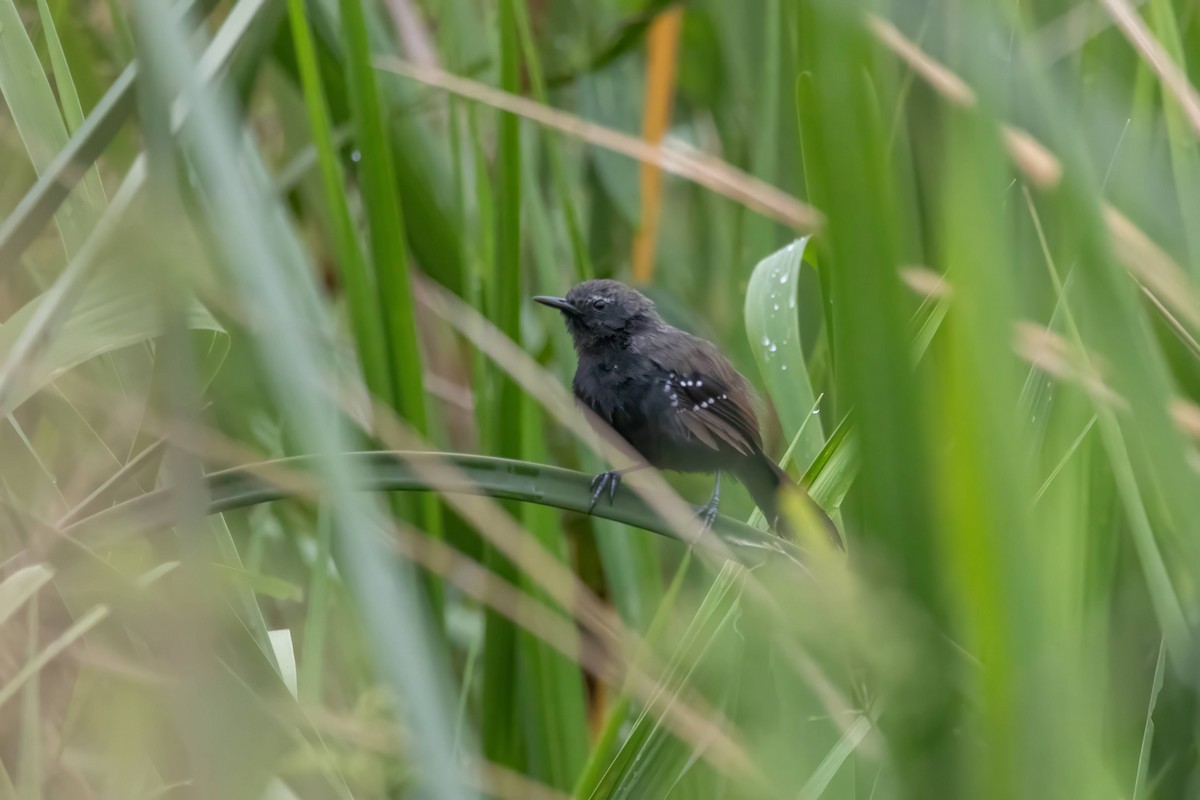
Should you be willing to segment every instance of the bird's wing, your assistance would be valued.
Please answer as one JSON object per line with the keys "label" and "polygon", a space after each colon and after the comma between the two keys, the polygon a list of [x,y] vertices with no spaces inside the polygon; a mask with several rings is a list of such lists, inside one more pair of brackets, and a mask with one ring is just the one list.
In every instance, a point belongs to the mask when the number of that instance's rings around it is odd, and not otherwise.
{"label": "bird's wing", "polygon": [[664,372],[664,391],[670,391],[672,405],[685,429],[694,437],[715,451],[727,446],[746,456],[762,447],[754,405],[754,396],[747,382],[711,343],[682,332],[674,332],[668,341],[657,340],[648,355]]}

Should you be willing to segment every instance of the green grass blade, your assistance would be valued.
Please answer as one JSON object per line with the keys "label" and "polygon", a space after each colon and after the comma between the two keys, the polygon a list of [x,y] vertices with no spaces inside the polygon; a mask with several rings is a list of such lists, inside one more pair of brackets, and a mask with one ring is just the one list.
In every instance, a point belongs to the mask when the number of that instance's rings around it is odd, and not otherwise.
{"label": "green grass blade", "polygon": [[316,152],[341,275],[345,283],[349,306],[349,315],[366,383],[371,392],[391,406],[396,402],[387,355],[387,346],[375,282],[364,258],[350,214],[342,169],[332,138],[330,119],[315,49],[302,0],[289,0],[289,16],[310,130]]}
{"label": "green grass blade", "polygon": [[[485,310],[500,331],[514,342],[522,341],[519,324],[522,299],[521,238],[521,154],[519,120],[514,114],[500,114],[495,184],[495,258],[484,284]],[[491,760],[512,767],[520,767],[527,757],[517,721],[524,716],[519,697],[511,690],[516,677],[516,632],[510,621],[489,610],[485,635],[481,735],[484,755]],[[522,396],[518,385],[502,370],[494,368],[489,379],[496,393],[495,404],[484,409],[482,422],[490,440],[485,443],[496,455],[519,458],[523,448]],[[519,51],[514,6],[519,0],[499,0],[500,83],[503,90],[516,91],[519,87]],[[514,578],[512,565],[489,547],[485,561],[499,576]]]}
{"label": "green grass blade", "polygon": [[[375,72],[371,64],[371,50],[362,0],[340,0],[344,48],[348,56],[346,77],[356,140],[360,151],[358,177],[363,193],[380,315],[383,324],[392,390],[396,409],[419,434],[428,432],[423,368],[414,309],[410,269],[401,202]],[[425,498],[419,510],[421,527],[436,539],[442,536],[441,509],[432,498]],[[442,613],[441,585],[434,576],[424,575],[429,604],[439,619]]]}
{"label": "green grass blade", "polygon": [[312,563],[307,616],[305,623],[298,681],[299,699],[307,705],[319,705],[324,698],[325,649],[329,627],[331,596],[332,538],[333,528],[329,511],[323,505],[318,513],[317,528],[317,549]]}
{"label": "green grass blade", "polygon": [[1149,760],[1155,732],[1155,725],[1153,717],[1164,680],[1164,669],[1166,662],[1166,643],[1164,639],[1160,645],[1148,701],[1143,734],[1131,798],[1137,800],[1143,796],[1147,789],[1147,784]]}
{"label": "green grass blade", "polygon": [[[592,476],[556,467],[484,456],[400,451],[344,453],[342,457],[361,478],[352,484],[356,491],[433,491],[479,494],[585,513],[590,505]],[[214,472],[206,476],[209,514],[283,499],[294,493],[271,483],[260,475],[276,467],[306,475],[321,465],[316,456],[298,456]],[[66,527],[65,532],[85,538],[108,531],[124,536],[169,524],[173,520],[170,491],[155,491],[83,518]],[[798,552],[774,535],[720,515],[712,531],[749,563],[757,563],[773,555],[795,560]],[[670,538],[678,535],[634,493],[621,492],[611,504],[596,507],[593,514]],[[431,485],[423,475],[428,475],[428,463],[437,464],[445,461],[463,475],[462,483]]]}
{"label": "green grass blade", "polygon": [[[64,118],[69,133],[73,136],[83,124],[84,116],[82,107],[63,47],[56,28],[47,0],[38,0],[39,17],[46,37],[52,68]],[[84,187],[87,191],[90,204],[94,208],[101,208],[106,202],[98,171],[92,169],[84,180]]]}
{"label": "green grass blade", "polygon": [[[549,786],[565,791],[570,789],[585,761],[588,744],[588,724],[583,675],[579,665],[559,653],[528,631],[518,633],[519,680],[517,693],[524,724],[525,755],[528,774]],[[560,561],[567,563],[569,554],[559,521],[560,515],[548,507],[525,506],[522,510],[523,520],[534,538]],[[535,425],[540,422],[540,410],[531,398],[526,398],[524,405],[525,452],[534,458],[545,459],[545,445]],[[537,576],[521,575],[521,585],[526,592],[546,602],[547,598],[539,589]]]}
{"label": "green grass blade", "polygon": [[[608,709],[605,722],[591,749],[587,760],[573,788],[573,797],[581,799],[591,797],[598,788],[614,755],[613,751],[622,727],[626,725],[631,705],[631,697],[626,687],[622,687],[620,694]],[[661,642],[671,615],[674,611],[691,562],[691,552],[687,551],[684,555],[651,620],[644,640],[649,647]]]}
{"label": "green grass blade", "polygon": [[67,199],[75,183],[92,165],[122,126],[133,108],[136,69],[132,66],[125,69],[70,140],[39,172],[39,179],[33,188],[23,196],[16,209],[0,223],[0,274],[7,274],[17,268],[21,254]]}
{"label": "green grass blade", "polygon": [[[689,767],[690,749],[674,738],[650,710],[642,710],[625,740],[594,787],[578,787],[576,797],[601,798],[628,798],[665,796]],[[693,678],[705,658],[720,657],[721,648],[713,646],[720,636],[728,636],[734,624],[742,585],[740,568],[728,563],[717,576],[667,664],[662,684],[666,690],[677,693],[684,689],[696,689]]]}
{"label": "green grass blade", "polygon": [[[67,130],[52,90],[13,1],[0,0],[0,89],[25,146],[31,162],[40,175],[68,143]],[[85,240],[95,221],[94,213],[84,196],[69,196],[64,201],[64,208],[54,216],[68,255],[74,254]]]}
{"label": "green grass blade", "polygon": [[424,384],[413,313],[413,303],[403,219],[377,86],[370,58],[371,49],[361,0],[341,0],[344,46],[348,55],[346,76],[357,142],[361,155],[358,165],[358,178],[364,194],[364,206],[369,226],[369,241],[378,288],[377,300],[386,330],[393,394],[397,401],[397,410],[420,432],[425,433]]}

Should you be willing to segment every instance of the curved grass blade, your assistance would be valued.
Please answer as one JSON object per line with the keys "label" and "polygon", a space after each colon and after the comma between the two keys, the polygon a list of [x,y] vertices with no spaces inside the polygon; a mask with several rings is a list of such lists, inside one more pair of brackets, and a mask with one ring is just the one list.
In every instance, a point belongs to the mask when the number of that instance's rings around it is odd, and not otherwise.
{"label": "curved grass blade", "polygon": [[[352,488],[359,492],[396,491],[430,491],[477,494],[538,504],[585,514],[590,506],[592,476],[562,468],[484,456],[420,452],[374,451],[342,454],[341,459],[362,477]],[[318,456],[296,456],[214,472],[206,476],[209,514],[290,498],[296,487],[283,488],[270,478],[282,469],[289,475],[310,473],[321,463]],[[175,516],[170,492],[159,489],[81,519],[63,529],[64,536],[86,538],[110,529],[124,536],[171,524]],[[712,530],[732,551],[752,564],[774,555],[798,560],[801,552],[769,533],[721,516]],[[633,492],[619,492],[612,504],[598,504],[592,514],[674,539],[676,533]],[[422,462],[448,463],[463,475],[463,482],[433,486],[423,479]]]}
{"label": "curved grass blade", "polygon": [[787,438],[791,438],[802,431],[794,453],[794,460],[805,467],[813,462],[822,449],[825,440],[819,415],[813,415],[816,398],[809,378],[799,326],[797,297],[804,254],[809,237],[803,237],[759,262],[752,275],[747,290],[745,305],[745,325],[751,347]]}

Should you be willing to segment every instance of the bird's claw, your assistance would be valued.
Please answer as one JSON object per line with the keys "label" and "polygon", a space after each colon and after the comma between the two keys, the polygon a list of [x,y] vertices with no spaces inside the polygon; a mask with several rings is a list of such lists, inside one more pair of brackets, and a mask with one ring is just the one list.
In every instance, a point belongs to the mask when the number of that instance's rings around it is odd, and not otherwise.
{"label": "bird's claw", "polygon": [[602,494],[607,490],[610,506],[614,501],[615,497],[615,493],[621,481],[621,473],[616,471],[608,471],[596,475],[591,482],[592,494],[588,512],[591,513]]}
{"label": "bird's claw", "polygon": [[699,509],[698,516],[702,524],[702,530],[708,530],[712,529],[717,518],[718,514],[718,503],[711,501]]}

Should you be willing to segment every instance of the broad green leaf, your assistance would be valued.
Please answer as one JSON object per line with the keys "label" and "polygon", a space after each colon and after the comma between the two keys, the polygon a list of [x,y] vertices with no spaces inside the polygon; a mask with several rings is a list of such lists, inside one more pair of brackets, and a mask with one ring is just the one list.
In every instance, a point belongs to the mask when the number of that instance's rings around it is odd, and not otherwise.
{"label": "broad green leaf", "polygon": [[746,295],[745,310],[746,331],[759,368],[788,439],[804,427],[804,432],[794,454],[795,461],[804,467],[810,464],[820,451],[825,441],[819,414],[809,421],[816,399],[810,382],[799,325],[797,296],[804,254],[808,241],[807,237],[792,243],[760,262],[752,274]]}

